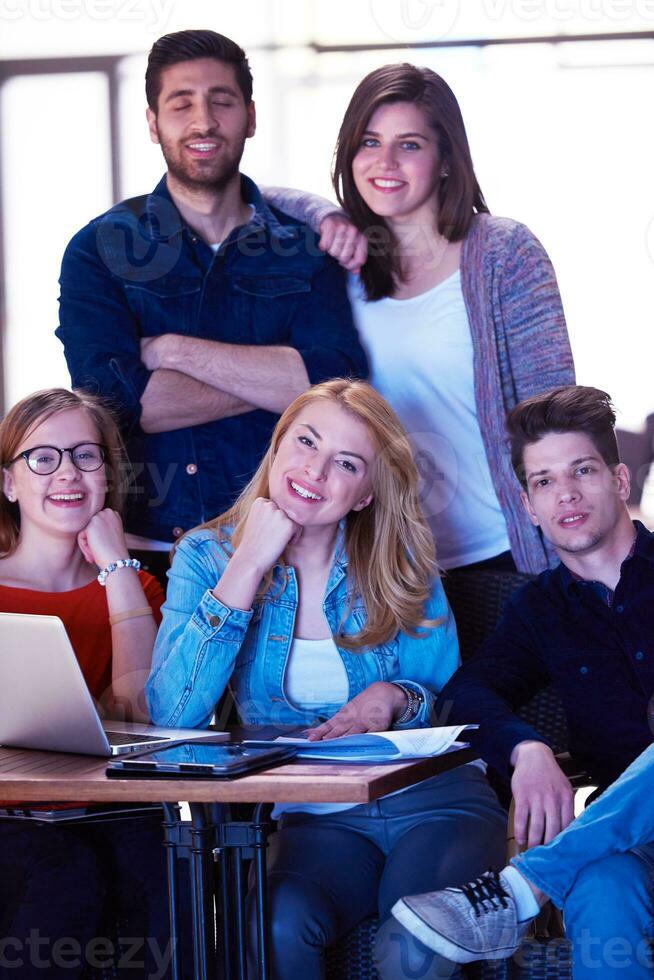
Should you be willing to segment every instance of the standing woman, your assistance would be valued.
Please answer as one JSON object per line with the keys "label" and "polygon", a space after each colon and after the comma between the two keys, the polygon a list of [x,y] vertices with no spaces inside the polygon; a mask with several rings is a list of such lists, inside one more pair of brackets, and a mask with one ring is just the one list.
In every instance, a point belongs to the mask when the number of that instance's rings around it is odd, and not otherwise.
{"label": "standing woman", "polygon": [[[276,425],[270,447],[253,479],[229,512],[186,535],[177,546],[146,693],[154,722],[170,725],[206,726],[228,685],[244,725],[317,725],[309,737],[320,740],[349,733],[429,726],[431,703],[459,662],[456,629],[435,569],[433,541],[417,502],[417,476],[408,440],[394,413],[375,390],[363,382],[335,380],[312,387],[293,402]],[[317,980],[324,976],[324,948],[367,916],[378,912],[382,923],[376,950],[377,968],[384,979],[450,977],[454,966],[420,948],[388,917],[392,904],[416,882],[450,884],[466,880],[464,869],[487,867],[502,859],[507,820],[480,769],[466,764],[369,805],[292,803],[276,806],[273,815],[279,821],[268,850],[273,975],[276,980]]]}
{"label": "standing woman", "polygon": [[[80,392],[52,389],[34,393],[13,407],[0,424],[0,459],[4,486],[0,498],[0,612],[56,615],[63,621],[91,694],[113,717],[148,721],[143,693],[164,595],[159,584],[129,559],[120,513],[126,462],[116,424],[99,400]],[[120,821],[38,823],[38,804],[31,805],[33,820],[0,819],[0,934],[13,940],[0,961],[0,978],[41,974],[32,958],[32,934],[38,934],[37,958],[49,964],[48,978],[87,977],[87,964],[107,958],[107,939],[98,934],[108,907],[125,918],[126,935],[134,937],[134,953],[146,976],[153,975],[169,953],[164,852],[161,842],[160,812]],[[67,951],[59,956],[56,945],[65,940]],[[67,804],[48,804],[45,809],[65,809]],[[98,581],[98,570],[106,570],[104,586]]]}
{"label": "standing woman", "polygon": [[[357,87],[346,111],[338,138],[333,177],[337,196],[354,226],[335,215],[322,220],[322,246],[360,276],[350,278],[350,295],[358,328],[370,362],[370,381],[394,407],[411,438],[421,479],[421,503],[438,545],[439,564],[446,569],[475,565],[536,573],[547,567],[548,555],[539,532],[524,514],[506,446],[505,416],[522,398],[574,381],[574,367],[554,270],[542,246],[525,226],[510,219],[491,216],[478,183],[459,106],[448,84],[432,70],[398,63],[372,71]],[[292,191],[272,196],[286,210],[295,210]],[[318,214],[313,202],[300,198],[296,203],[308,217]]]}

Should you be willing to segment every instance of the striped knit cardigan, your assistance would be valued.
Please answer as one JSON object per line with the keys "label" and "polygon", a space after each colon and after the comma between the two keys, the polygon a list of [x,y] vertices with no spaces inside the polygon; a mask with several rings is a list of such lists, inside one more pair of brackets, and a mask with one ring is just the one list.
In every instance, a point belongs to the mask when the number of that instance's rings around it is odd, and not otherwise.
{"label": "striped knit cardigan", "polygon": [[461,260],[462,289],[472,335],[475,390],[478,419],[493,482],[507,525],[512,553],[519,571],[537,573],[558,562],[555,553],[543,540],[540,530],[531,524],[519,499],[520,486],[512,470],[505,423],[506,413],[523,399],[561,385],[573,384],[575,380],[573,360],[560,296],[553,267],[543,247],[527,227],[510,219],[481,214],[475,217],[463,244]]}
{"label": "striped knit cardigan", "polygon": [[[531,524],[519,499],[520,486],[512,470],[505,421],[506,413],[524,398],[575,381],[573,360],[555,273],[546,251],[526,226],[510,219],[484,214],[475,216],[462,247],[461,264],[462,289],[471,330],[477,416],[494,486],[506,521],[512,553],[518,570],[535,574],[559,562],[552,548],[544,541],[539,529]],[[292,189],[273,187],[263,189],[268,202],[318,231],[323,218],[339,209],[325,198]]]}

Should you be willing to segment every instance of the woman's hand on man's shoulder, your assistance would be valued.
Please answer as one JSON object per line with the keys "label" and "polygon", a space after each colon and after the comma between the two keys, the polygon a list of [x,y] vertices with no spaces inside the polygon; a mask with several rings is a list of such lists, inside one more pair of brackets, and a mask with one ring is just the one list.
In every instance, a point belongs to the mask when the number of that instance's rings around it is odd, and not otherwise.
{"label": "woman's hand on man's shoulder", "polygon": [[339,262],[342,267],[353,274],[358,274],[368,258],[368,241],[365,235],[356,228],[344,212],[335,212],[326,216],[320,224],[320,234],[319,247]]}

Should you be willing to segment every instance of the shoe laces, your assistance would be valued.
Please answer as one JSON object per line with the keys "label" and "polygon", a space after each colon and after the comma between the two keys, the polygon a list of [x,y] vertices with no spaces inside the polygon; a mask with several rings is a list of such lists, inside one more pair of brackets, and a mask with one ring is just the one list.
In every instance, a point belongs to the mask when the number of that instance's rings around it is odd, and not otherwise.
{"label": "shoe laces", "polygon": [[508,901],[509,895],[500,882],[499,873],[491,869],[473,881],[463,886],[461,890],[472,906],[476,916],[480,916],[482,912],[489,912],[501,908],[508,908]]}

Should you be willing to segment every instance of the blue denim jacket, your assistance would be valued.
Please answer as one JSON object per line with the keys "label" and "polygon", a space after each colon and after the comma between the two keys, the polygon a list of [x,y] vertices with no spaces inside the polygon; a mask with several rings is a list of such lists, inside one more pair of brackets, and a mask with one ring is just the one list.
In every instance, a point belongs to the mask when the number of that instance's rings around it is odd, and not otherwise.
{"label": "blue denim jacket", "polygon": [[[171,568],[163,618],[155,646],[152,671],[145,690],[152,721],[167,726],[206,727],[221,696],[229,684],[242,721],[247,724],[309,724],[315,718],[291,705],[284,694],[284,672],[293,636],[297,602],[297,582],[294,568],[287,567],[287,586],[280,592],[284,569],[276,565],[273,586],[250,611],[230,609],[211,595],[230,555],[213,531],[204,529],[191,533],[180,542]],[[401,632],[382,646],[357,654],[339,648],[349,682],[349,701],[373,682],[398,680],[421,691],[425,700],[419,716],[406,727],[428,726],[434,698],[460,663],[455,623],[439,579],[435,581],[425,617],[443,619],[440,625],[415,638]],[[350,600],[347,579],[347,559],[340,534],[323,601],[323,610],[333,634],[337,634]],[[347,633],[356,633],[365,621],[365,609],[356,595],[342,629]],[[317,714],[331,715],[343,705],[325,704]]]}
{"label": "blue denim jacket", "polygon": [[252,474],[269,443],[277,415],[258,409],[244,414],[165,432],[147,434],[140,428],[141,398],[151,374],[140,360],[140,339],[168,332],[230,343],[292,346],[301,353],[311,384],[336,376],[366,376],[366,361],[354,327],[341,268],[319,251],[315,234],[306,226],[265,204],[254,182],[242,176],[242,197],[255,207],[251,222],[233,230],[216,253],[184,223],[171,198],[164,178],[152,194],[122,202],[78,232],[67,247],[61,268],[60,323],[56,336],[62,341],[73,384],[108,397],[119,412],[135,477],[129,493],[126,520],[128,531],[167,541],[227,509]]}

